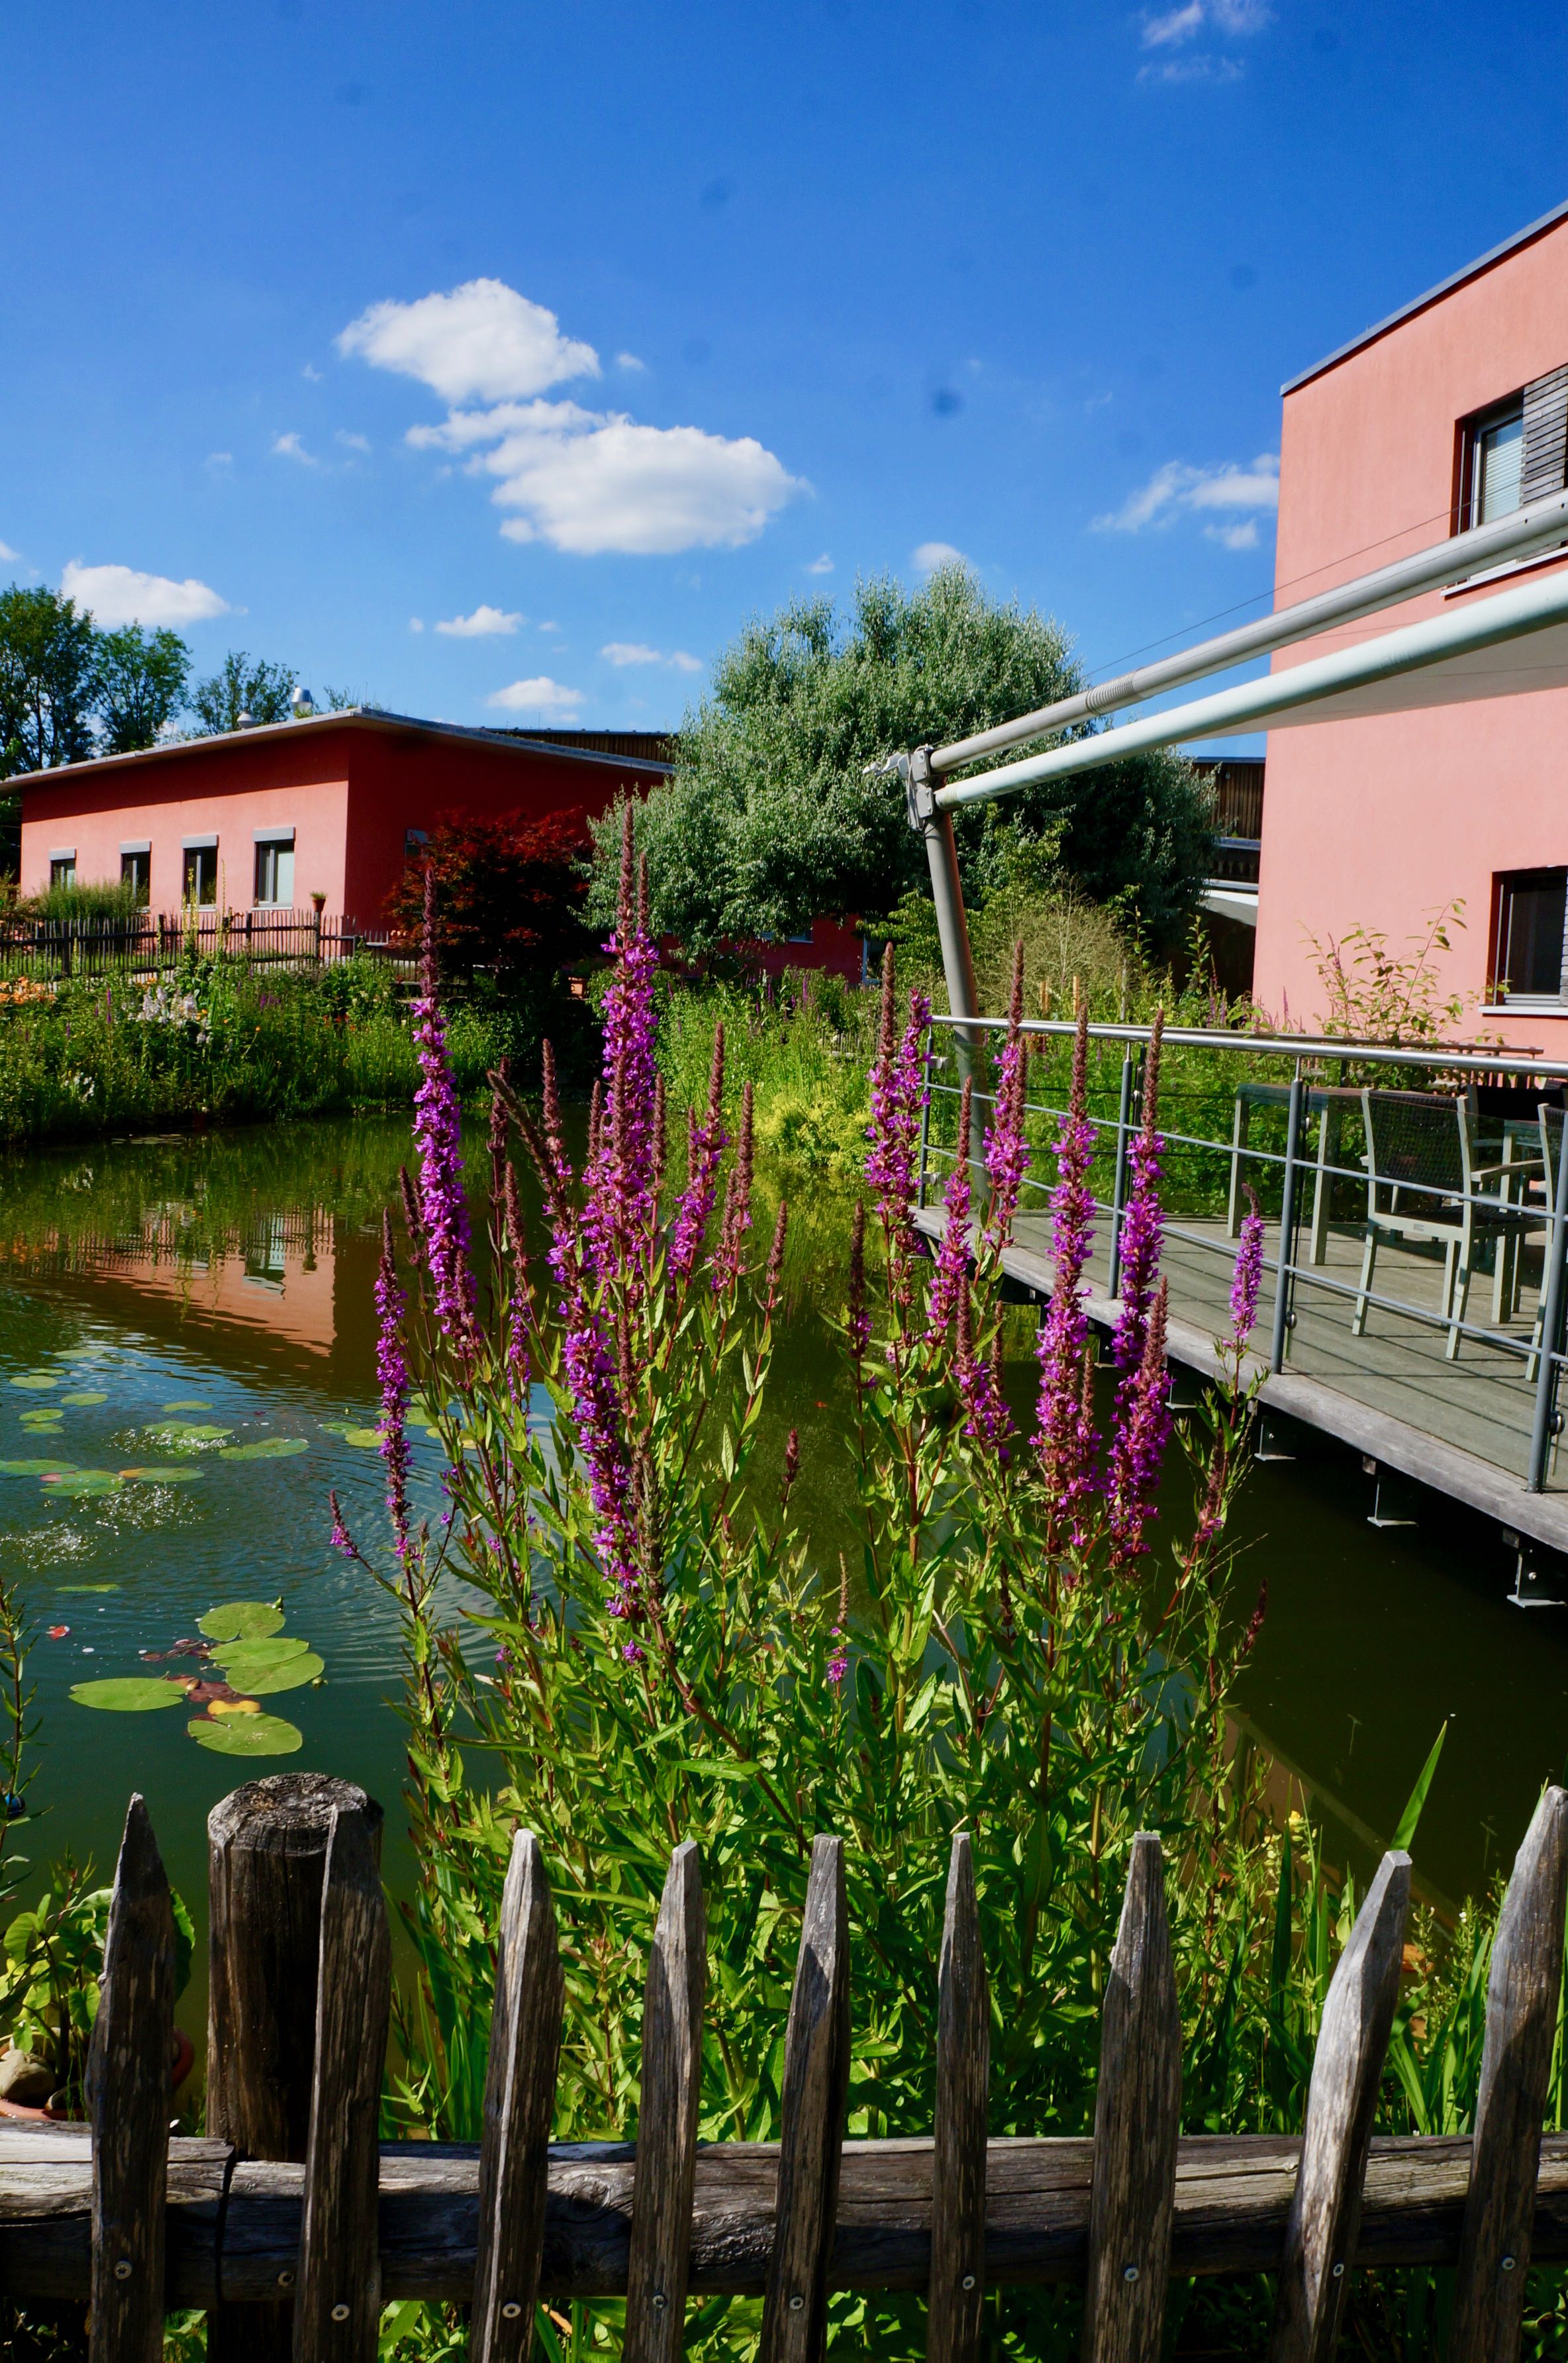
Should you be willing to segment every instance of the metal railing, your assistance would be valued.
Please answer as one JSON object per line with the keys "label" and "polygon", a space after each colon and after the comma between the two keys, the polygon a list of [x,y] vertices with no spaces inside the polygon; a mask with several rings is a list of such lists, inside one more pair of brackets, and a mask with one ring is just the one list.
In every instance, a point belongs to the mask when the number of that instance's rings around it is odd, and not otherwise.
{"label": "metal railing", "polygon": [[[1471,1046],[1423,1048],[1296,1036],[1261,1036],[1167,1027],[1158,1126],[1165,1148],[1165,1237],[1175,1247],[1230,1267],[1248,1181],[1265,1207],[1265,1271],[1274,1276],[1266,1365],[1283,1372],[1304,1310],[1354,1309],[1342,1347],[1354,1361],[1373,1311],[1443,1337],[1450,1364],[1466,1341],[1487,1351],[1466,1378],[1510,1389],[1529,1491],[1544,1490],[1556,1434],[1568,1292],[1568,1159],[1560,1126],[1554,1146],[1528,1108],[1479,1107],[1480,1093],[1517,1093],[1555,1112],[1568,1081],[1568,1060]],[[1096,1134],[1095,1205],[1107,1228],[1104,1294],[1119,1297],[1121,1239],[1150,1027],[1099,1022],[1088,1027],[1099,1068],[1088,1118]],[[969,1073],[979,1106],[1005,1020],[933,1017],[929,1107],[922,1133],[917,1202],[926,1207],[956,1152],[955,1125],[942,1122]],[[1438,1134],[1452,1106],[1452,1160],[1441,1170],[1409,1154],[1379,1170],[1375,1136],[1382,1124],[1408,1123],[1412,1107],[1432,1112]],[[1040,1215],[1055,1178],[1048,1148],[1066,1102],[1066,1071],[1057,1097],[1025,1097],[1037,1155],[1021,1200],[1021,1216]],[[1436,1305],[1371,1285],[1378,1248],[1408,1251],[1428,1274],[1432,1247],[1443,1249],[1442,1279]],[[1022,1027],[1040,1056],[1072,1042],[1071,1021],[1034,1019]],[[1534,1315],[1523,1329],[1505,1326],[1524,1295],[1523,1265],[1540,1249]],[[1490,1324],[1469,1317],[1469,1283],[1490,1259],[1494,1305]],[[1229,1137],[1181,1121],[1182,1103],[1230,1108]],[[1359,1280],[1329,1269],[1329,1248],[1349,1234],[1363,1242]],[[942,1043],[951,1037],[956,1056],[951,1079]],[[1312,1211],[1307,1253],[1301,1237],[1309,1195]],[[1105,1052],[1121,1052],[1108,1078]],[[1335,1210],[1349,1191],[1360,1203]]]}

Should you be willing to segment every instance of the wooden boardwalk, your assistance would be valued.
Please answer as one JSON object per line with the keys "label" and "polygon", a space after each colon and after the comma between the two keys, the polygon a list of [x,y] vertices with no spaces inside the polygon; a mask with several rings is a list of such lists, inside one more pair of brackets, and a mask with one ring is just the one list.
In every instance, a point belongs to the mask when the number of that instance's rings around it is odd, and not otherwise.
{"label": "wooden boardwalk", "polygon": [[[1263,1381],[1263,1404],[1331,1437],[1389,1470],[1471,1506],[1518,1535],[1568,1554],[1568,1471],[1553,1464],[1540,1495],[1524,1490],[1535,1394],[1524,1354],[1465,1336],[1456,1362],[1445,1359],[1445,1330],[1414,1316],[1441,1310],[1441,1263],[1432,1253],[1384,1247],[1378,1258],[1375,1292],[1410,1308],[1407,1315],[1373,1305],[1364,1337],[1352,1337],[1353,1300],[1324,1282],[1353,1288],[1360,1273],[1360,1226],[1330,1226],[1321,1266],[1308,1263],[1309,1233],[1303,1224],[1286,1370]],[[1229,1299],[1235,1248],[1221,1220],[1169,1216],[1163,1265],[1170,1283],[1169,1351],[1172,1361],[1209,1376],[1218,1370],[1215,1336],[1230,1327]],[[1010,1277],[1044,1299],[1053,1288],[1049,1215],[1024,1213],[1002,1261]],[[1112,1326],[1119,1308],[1109,1294],[1109,1216],[1100,1215],[1087,1310],[1098,1326]],[[1540,1248],[1525,1253],[1519,1306],[1498,1332],[1528,1348],[1537,1302]],[[1473,1281],[1467,1321],[1475,1328],[1491,1326],[1493,1293],[1489,1273]],[[1253,1343],[1266,1361],[1272,1319],[1274,1275],[1266,1270]],[[939,1237],[944,1219],[940,1206],[926,1206],[914,1218],[926,1237]],[[1277,1252],[1277,1226],[1268,1226],[1265,1256]]]}

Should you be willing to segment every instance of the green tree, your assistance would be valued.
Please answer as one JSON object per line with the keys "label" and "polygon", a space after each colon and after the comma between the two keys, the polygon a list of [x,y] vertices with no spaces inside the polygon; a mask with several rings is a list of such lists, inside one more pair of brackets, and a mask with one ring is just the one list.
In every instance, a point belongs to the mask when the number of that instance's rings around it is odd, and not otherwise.
{"label": "green tree", "polygon": [[251,658],[247,653],[230,651],[218,673],[198,682],[190,696],[190,705],[198,721],[194,736],[221,735],[241,727],[240,716],[247,716],[253,726],[288,721],[292,711],[291,700],[298,677],[292,668]]}
{"label": "green tree", "polygon": [[170,628],[147,631],[133,623],[119,629],[98,636],[98,704],[102,752],[119,753],[152,747],[184,704],[190,671],[190,653],[182,638]]}
{"label": "green tree", "polygon": [[94,752],[93,716],[97,691],[98,638],[89,615],[71,600],[45,588],[25,589],[14,583],[0,594],[0,776],[10,776],[83,760]]}
{"label": "green tree", "polygon": [[[951,565],[912,594],[889,576],[860,582],[847,620],[825,599],[801,600],[747,627],[716,663],[712,694],[682,725],[676,775],[655,790],[638,813],[638,837],[650,860],[654,923],[699,955],[737,937],[790,936],[825,912],[883,915],[926,873],[922,846],[909,827],[897,782],[865,776],[867,764],[924,741],[943,743],[1071,693],[1084,684],[1060,626],[1034,612],[992,601],[966,567]],[[1016,870],[1021,849],[1098,902],[1115,904],[1161,947],[1182,935],[1205,877],[1212,834],[1190,767],[1159,753],[959,815],[955,823],[966,888],[979,893]],[[612,815],[598,826],[592,917],[611,915],[619,823]]]}

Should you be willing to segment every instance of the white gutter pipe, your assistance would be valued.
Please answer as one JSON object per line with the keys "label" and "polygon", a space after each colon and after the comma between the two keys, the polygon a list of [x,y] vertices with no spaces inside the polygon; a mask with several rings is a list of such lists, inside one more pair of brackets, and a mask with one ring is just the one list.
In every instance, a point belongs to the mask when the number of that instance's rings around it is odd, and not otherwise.
{"label": "white gutter pipe", "polygon": [[1507,560],[1523,559],[1568,538],[1568,492],[1468,531],[1242,627],[1010,721],[930,752],[931,771],[943,775],[993,751],[1088,720],[1315,635],[1333,624],[1353,621],[1434,587],[1452,583]]}
{"label": "white gutter pipe", "polygon": [[1241,730],[1326,701],[1337,694],[1384,682],[1568,622],[1568,574],[1555,572],[1459,611],[1433,617],[1188,703],[935,789],[931,800],[938,814],[996,798],[1028,784],[1091,771],[1125,756],[1177,744],[1205,735]]}

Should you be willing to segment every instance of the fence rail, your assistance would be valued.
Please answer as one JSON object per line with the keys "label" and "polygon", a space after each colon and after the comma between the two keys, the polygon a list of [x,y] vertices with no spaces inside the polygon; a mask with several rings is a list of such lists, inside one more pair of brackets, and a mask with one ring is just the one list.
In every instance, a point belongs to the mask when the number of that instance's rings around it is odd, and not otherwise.
{"label": "fence rail", "polygon": [[94,2363],[156,2363],[166,2308],[207,2307],[217,2353],[371,2363],[382,2302],[407,2295],[470,2304],[475,2363],[517,2363],[530,2352],[539,2298],[624,2297],[624,2355],[640,2363],[680,2353],[688,2294],[760,2292],[767,2363],[812,2363],[823,2353],[828,2294],[842,2288],[925,2291],[929,2355],[961,2363],[981,2353],[988,2288],[1067,2280],[1086,2286],[1083,2355],[1093,2363],[1155,2363],[1171,2275],[1269,2270],[1277,2276],[1273,2363],[1315,2363],[1331,2354],[1349,2276],[1357,2265],[1454,2264],[1453,2363],[1506,2363],[1518,2353],[1528,2265],[1568,2258],[1568,2137],[1540,2136],[1560,2002],[1568,1869],[1568,1792],[1546,1790],[1516,1860],[1494,1947],[1474,2138],[1373,2141],[1371,2132],[1399,1983],[1409,1884],[1408,1856],[1386,1854],[1336,1969],[1324,2008],[1302,2136],[1180,2137],[1180,2035],[1158,1837],[1136,1838],[1102,2015],[1099,2091],[1093,2139],[988,2139],[988,2006],[968,1836],[954,1837],[937,1983],[936,2123],[931,2139],[845,2142],[851,1964],[841,1840],[815,1839],[788,2023],[778,2143],[700,2145],[697,2111],[704,1984],[704,1905],[696,1847],[675,1849],[649,1954],[636,2143],[549,2143],[564,2004],[555,1915],[536,1841],[516,1835],[503,1900],[481,2144],[377,2143],[392,1972],[378,1864],[381,1810],[350,1784],[304,1773],[254,1781],[218,1805],[208,1822],[213,1906],[207,2140],[169,2138],[175,1958],[170,1893],[143,1800],[132,1798],[117,1865],[89,2070],[91,2126],[0,2128],[0,2289],[26,2300],[90,2302]]}
{"label": "fence rail", "polygon": [[166,914],[143,913],[128,918],[0,919],[0,976],[50,979],[169,970],[190,944],[204,954],[222,954],[256,962],[298,965],[336,961],[360,950],[389,951],[387,938],[363,931],[353,919],[313,911],[276,910],[228,911],[194,907]]}

